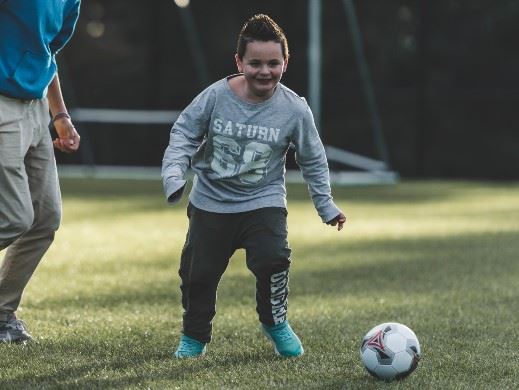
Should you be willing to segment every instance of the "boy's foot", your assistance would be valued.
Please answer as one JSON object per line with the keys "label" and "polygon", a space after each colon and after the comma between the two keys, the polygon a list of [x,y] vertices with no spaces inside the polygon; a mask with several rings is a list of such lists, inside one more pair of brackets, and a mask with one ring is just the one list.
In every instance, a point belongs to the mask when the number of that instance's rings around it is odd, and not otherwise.
{"label": "boy's foot", "polygon": [[28,331],[26,324],[21,320],[17,319],[15,315],[13,314],[6,323],[0,323],[0,342],[9,343],[20,343],[27,342],[32,340],[32,338]]}
{"label": "boy's foot", "polygon": [[206,352],[206,344],[198,341],[188,336],[182,335],[178,346],[176,351],[173,355],[177,358],[183,358],[198,357],[204,355]]}
{"label": "boy's foot", "polygon": [[264,333],[274,344],[276,354],[285,357],[297,357],[303,355],[304,351],[300,340],[290,327],[288,321],[270,327],[262,324],[262,329]]}

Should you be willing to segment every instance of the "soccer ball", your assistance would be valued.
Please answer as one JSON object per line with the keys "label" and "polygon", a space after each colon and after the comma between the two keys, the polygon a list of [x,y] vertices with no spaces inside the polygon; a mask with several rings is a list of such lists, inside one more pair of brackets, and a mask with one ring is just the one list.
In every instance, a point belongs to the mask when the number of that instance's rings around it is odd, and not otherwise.
{"label": "soccer ball", "polygon": [[419,342],[414,332],[405,325],[397,323],[383,323],[370,330],[363,338],[360,350],[361,358],[366,369],[370,374],[377,378],[385,380],[401,379],[412,373],[416,368],[420,359],[421,354],[421,350]]}

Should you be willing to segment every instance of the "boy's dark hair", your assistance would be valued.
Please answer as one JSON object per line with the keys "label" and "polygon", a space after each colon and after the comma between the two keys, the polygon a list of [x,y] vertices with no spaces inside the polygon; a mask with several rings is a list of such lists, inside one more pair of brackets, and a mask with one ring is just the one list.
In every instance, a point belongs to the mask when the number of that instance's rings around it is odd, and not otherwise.
{"label": "boy's dark hair", "polygon": [[284,32],[274,20],[267,15],[263,14],[256,14],[245,23],[239,35],[237,46],[237,54],[240,59],[242,59],[245,53],[247,44],[253,41],[261,41],[265,42],[269,41],[273,41],[281,44],[282,53],[285,60],[289,58],[288,42]]}

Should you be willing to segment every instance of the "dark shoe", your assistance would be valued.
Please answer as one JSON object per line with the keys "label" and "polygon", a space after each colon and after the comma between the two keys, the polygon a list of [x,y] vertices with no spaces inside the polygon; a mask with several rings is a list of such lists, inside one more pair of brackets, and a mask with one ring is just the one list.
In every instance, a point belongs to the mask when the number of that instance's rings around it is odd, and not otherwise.
{"label": "dark shoe", "polygon": [[0,325],[0,342],[9,343],[22,343],[27,342],[32,340],[32,336],[29,334],[26,324],[21,320],[17,319],[14,314],[7,322]]}

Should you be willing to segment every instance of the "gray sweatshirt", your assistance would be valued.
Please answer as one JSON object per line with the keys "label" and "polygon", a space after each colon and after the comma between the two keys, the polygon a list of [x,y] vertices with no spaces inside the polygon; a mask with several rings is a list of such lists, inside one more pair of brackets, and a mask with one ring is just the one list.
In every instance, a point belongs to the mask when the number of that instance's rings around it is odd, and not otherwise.
{"label": "gray sweatshirt", "polygon": [[323,146],[316,129],[311,111],[305,100],[279,82],[272,97],[260,103],[249,103],[237,96],[231,89],[228,83],[230,76],[213,84],[198,95],[180,115],[171,130],[170,141],[163,158],[162,175],[165,192],[169,203],[176,203],[181,197],[186,184],[186,173],[190,165],[196,176],[189,198],[193,206],[207,211],[221,213],[232,213],[248,211],[265,207],[286,207],[285,168],[286,154],[291,143],[295,146],[297,163],[301,170],[316,209],[323,222],[328,222],[341,212],[332,200],[328,166]]}

